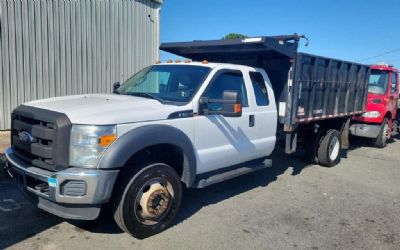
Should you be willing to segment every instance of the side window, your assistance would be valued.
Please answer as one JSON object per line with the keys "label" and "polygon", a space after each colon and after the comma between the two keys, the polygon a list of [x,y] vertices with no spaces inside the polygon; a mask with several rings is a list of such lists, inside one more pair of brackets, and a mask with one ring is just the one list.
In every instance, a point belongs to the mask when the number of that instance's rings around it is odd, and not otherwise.
{"label": "side window", "polygon": [[269,101],[268,94],[264,79],[261,73],[257,72],[250,72],[250,78],[252,82],[252,85],[254,90],[256,101],[257,106],[267,106],[269,105]]}
{"label": "side window", "polygon": [[[216,76],[216,77],[211,84],[206,90],[203,95],[211,99],[223,99],[223,92],[226,90],[230,90],[237,91],[241,94],[242,98],[242,107],[248,107],[248,103],[247,92],[245,86],[245,84],[242,73],[239,71],[229,71]],[[222,110],[222,104],[213,104],[208,105],[210,110],[218,111]]]}
{"label": "side window", "polygon": [[391,85],[391,93],[392,93],[396,92],[397,88],[397,77],[398,77],[396,73],[393,72],[392,74]]}

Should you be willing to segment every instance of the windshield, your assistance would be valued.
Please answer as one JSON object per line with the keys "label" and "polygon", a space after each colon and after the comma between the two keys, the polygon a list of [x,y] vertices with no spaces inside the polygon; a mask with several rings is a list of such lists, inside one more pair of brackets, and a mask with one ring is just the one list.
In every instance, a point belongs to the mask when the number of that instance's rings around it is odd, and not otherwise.
{"label": "windshield", "polygon": [[201,66],[185,65],[154,65],[146,68],[136,74],[122,84],[118,91],[119,94],[126,95],[133,95],[156,99],[162,102],[189,102],[210,71],[210,68]]}
{"label": "windshield", "polygon": [[386,93],[387,88],[388,84],[388,77],[389,75],[387,71],[377,70],[371,70],[371,73],[368,86],[368,91],[369,93],[378,94],[382,95]]}

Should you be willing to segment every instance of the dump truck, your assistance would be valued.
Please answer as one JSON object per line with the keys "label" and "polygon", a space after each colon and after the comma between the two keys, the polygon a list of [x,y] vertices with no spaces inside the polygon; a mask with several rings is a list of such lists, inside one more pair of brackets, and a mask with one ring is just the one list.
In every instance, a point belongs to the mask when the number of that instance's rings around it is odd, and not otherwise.
{"label": "dump truck", "polygon": [[399,70],[390,65],[384,64],[377,65],[372,65],[370,77],[368,85],[368,91],[366,109],[364,113],[354,116],[350,128],[351,135],[370,139],[373,146],[380,148],[384,148],[391,137],[396,136],[399,132],[399,126],[400,118],[398,113],[399,107]]}
{"label": "dump truck", "polygon": [[158,63],[145,68],[121,84],[116,82],[113,87],[114,94],[96,94],[59,97],[29,102],[17,107],[12,114],[12,144],[6,151],[7,171],[20,185],[24,193],[34,201],[39,208],[66,219],[95,220],[105,205],[110,205],[115,221],[121,229],[137,238],[143,238],[159,233],[172,224],[181,204],[183,187],[192,188],[203,188],[241,175],[271,167],[270,157],[277,143],[283,145],[288,154],[305,147],[312,161],[329,167],[339,163],[341,149],[347,142],[350,116],[364,112],[369,66],[301,53],[297,51],[300,36],[261,37],[241,39],[162,44],[161,49],[195,60]]}

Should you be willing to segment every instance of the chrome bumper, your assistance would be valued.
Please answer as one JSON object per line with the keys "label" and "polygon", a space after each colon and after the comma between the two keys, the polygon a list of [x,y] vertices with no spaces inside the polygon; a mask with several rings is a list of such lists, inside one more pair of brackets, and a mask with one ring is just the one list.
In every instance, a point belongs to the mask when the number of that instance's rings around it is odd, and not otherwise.
{"label": "chrome bumper", "polygon": [[73,219],[96,219],[92,217],[97,217],[100,210],[100,205],[109,201],[119,170],[107,170],[74,168],[70,168],[57,172],[53,172],[38,168],[27,164],[16,157],[11,148],[8,148],[6,152],[7,166],[7,171],[13,179],[17,181],[24,191],[32,194],[38,198],[38,207],[49,212],[64,218]]}
{"label": "chrome bumper", "polygon": [[370,138],[377,138],[380,131],[381,127],[380,125],[359,124],[354,124],[350,126],[350,134],[356,136]]}

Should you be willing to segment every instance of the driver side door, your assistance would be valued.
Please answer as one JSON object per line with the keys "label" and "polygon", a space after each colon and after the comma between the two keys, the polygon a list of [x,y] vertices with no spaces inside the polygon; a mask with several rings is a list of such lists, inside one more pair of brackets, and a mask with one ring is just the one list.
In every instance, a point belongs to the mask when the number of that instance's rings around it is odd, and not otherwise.
{"label": "driver side door", "polygon": [[[203,173],[245,162],[253,159],[255,148],[251,136],[254,132],[255,128],[251,124],[250,116],[253,112],[248,102],[249,84],[245,82],[242,71],[238,70],[221,70],[212,79],[202,95],[202,97],[207,97],[211,99],[222,99],[224,90],[238,91],[242,97],[242,117],[226,117],[222,115],[211,114],[209,115],[202,115],[200,110],[200,115],[196,116],[194,120],[195,128],[195,147],[197,151],[198,161],[197,174]],[[222,111],[222,104],[217,104],[213,103],[208,105],[208,110],[218,111]]]}

